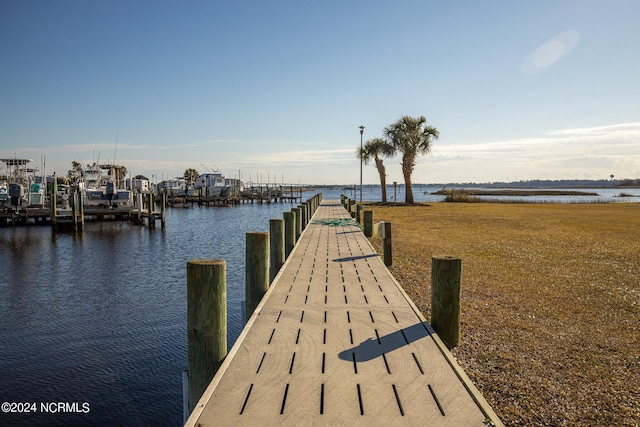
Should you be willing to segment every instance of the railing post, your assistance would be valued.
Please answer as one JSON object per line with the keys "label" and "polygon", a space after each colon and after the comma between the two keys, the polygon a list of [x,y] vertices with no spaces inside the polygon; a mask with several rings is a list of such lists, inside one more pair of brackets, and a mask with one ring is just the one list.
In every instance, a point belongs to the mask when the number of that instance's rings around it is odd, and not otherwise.
{"label": "railing post", "polygon": [[227,353],[227,315],[226,292],[226,262],[221,260],[192,260],[187,263],[187,321],[188,343],[189,401],[189,411],[192,411],[221,364]]}
{"label": "railing post", "polygon": [[459,344],[460,332],[460,297],[462,260],[451,256],[434,256],[432,257],[431,312],[431,325],[449,349],[455,347]]}
{"label": "railing post", "polygon": [[382,222],[382,233],[383,255],[384,263],[387,267],[392,265],[392,245],[391,228],[392,222]]}
{"label": "railing post", "polygon": [[270,242],[270,260],[269,283],[271,283],[284,263],[285,257],[285,246],[284,242],[285,238],[284,233],[284,219],[270,219],[270,234],[269,238]]}
{"label": "railing post", "polygon": [[269,286],[269,233],[261,232],[246,232],[246,281],[245,285],[246,293],[246,321],[250,318],[266,292]]}

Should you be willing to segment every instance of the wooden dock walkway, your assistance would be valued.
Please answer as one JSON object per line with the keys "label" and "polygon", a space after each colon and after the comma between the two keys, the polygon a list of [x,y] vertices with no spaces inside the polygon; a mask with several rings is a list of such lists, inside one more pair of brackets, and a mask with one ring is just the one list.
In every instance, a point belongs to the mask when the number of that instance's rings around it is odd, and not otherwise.
{"label": "wooden dock walkway", "polygon": [[342,426],[360,425],[471,426],[502,425],[491,408],[455,362],[449,352],[386,268],[358,226],[350,217],[339,201],[323,201],[284,265],[187,421],[187,426],[319,425]]}

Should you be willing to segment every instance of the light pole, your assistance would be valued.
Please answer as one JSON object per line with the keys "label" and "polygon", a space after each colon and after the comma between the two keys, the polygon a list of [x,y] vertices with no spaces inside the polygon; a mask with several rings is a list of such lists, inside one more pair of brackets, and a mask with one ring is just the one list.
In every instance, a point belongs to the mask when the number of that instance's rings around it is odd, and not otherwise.
{"label": "light pole", "polygon": [[363,146],[363,133],[365,128],[362,124],[359,128],[360,130],[361,139],[360,144],[360,204],[362,204],[363,176],[363,158],[362,154]]}

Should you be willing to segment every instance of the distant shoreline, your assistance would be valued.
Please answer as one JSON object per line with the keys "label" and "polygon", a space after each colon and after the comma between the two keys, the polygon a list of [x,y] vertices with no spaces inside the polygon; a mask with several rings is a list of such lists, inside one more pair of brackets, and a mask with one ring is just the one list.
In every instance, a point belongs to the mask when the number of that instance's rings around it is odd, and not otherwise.
{"label": "distant shoreline", "polygon": [[551,190],[531,189],[533,190],[519,189],[491,190],[483,189],[457,189],[455,190],[440,190],[429,194],[438,195],[447,195],[449,191],[458,191],[462,192],[466,195],[475,196],[597,196],[600,194],[593,192],[589,192],[574,190]]}

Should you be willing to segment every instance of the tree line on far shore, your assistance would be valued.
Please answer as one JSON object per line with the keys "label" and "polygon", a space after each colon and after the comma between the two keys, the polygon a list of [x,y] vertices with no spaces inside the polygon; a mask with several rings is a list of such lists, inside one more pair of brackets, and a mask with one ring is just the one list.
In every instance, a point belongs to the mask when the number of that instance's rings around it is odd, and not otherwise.
{"label": "tree line on far shore", "polygon": [[356,155],[364,164],[368,164],[373,159],[379,174],[382,192],[382,202],[387,202],[386,187],[386,170],[383,159],[392,157],[398,154],[402,154],[401,166],[405,185],[405,204],[414,204],[411,176],[416,165],[416,160],[419,155],[426,155],[431,152],[431,143],[439,137],[439,132],[436,127],[427,124],[427,119],[423,116],[416,117],[404,116],[389,126],[384,128],[382,137],[378,137],[367,140],[363,146],[357,148]]}

